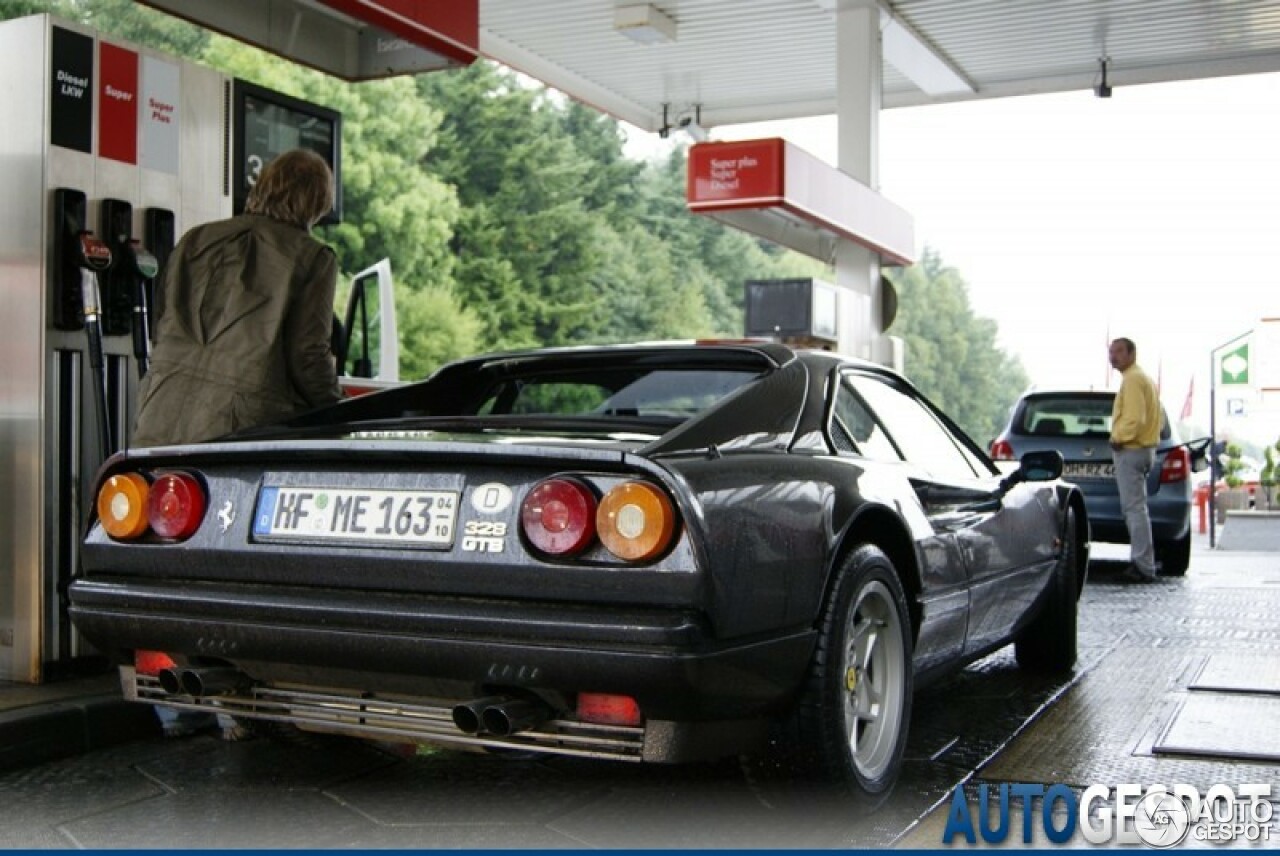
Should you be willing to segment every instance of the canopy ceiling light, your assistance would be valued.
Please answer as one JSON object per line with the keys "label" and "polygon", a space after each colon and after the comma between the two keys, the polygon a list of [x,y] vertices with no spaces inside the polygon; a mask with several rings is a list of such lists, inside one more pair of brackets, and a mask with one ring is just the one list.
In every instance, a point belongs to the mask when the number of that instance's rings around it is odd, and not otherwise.
{"label": "canopy ceiling light", "polygon": [[654,6],[647,4],[632,4],[615,7],[614,27],[619,33],[641,44],[658,44],[676,41],[677,29],[676,22]]}

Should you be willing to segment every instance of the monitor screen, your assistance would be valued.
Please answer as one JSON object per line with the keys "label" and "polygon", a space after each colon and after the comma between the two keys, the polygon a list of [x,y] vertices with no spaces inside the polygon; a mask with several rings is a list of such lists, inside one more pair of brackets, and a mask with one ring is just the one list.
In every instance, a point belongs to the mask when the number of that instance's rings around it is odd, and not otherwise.
{"label": "monitor screen", "polygon": [[294,148],[310,149],[325,158],[334,173],[336,194],[334,210],[320,220],[321,225],[340,222],[342,213],[341,150],[341,114],[333,110],[237,79],[233,86],[234,123],[233,168],[233,211],[242,214],[248,194],[264,167],[277,155]]}

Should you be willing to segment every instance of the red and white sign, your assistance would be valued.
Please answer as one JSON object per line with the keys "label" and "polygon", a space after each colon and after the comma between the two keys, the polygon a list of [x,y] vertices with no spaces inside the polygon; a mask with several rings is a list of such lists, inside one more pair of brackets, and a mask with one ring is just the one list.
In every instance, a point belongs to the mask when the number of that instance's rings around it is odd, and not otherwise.
{"label": "red and white sign", "polygon": [[141,133],[139,163],[142,167],[177,175],[179,168],[180,69],[175,63],[144,55],[142,63],[140,118]]}
{"label": "red and white sign", "polygon": [[763,207],[782,204],[784,200],[784,141],[778,138],[732,143],[708,143],[694,146],[689,153],[687,198],[690,209]]}
{"label": "red and white sign", "polygon": [[99,50],[98,131],[98,156],[132,164],[137,163],[138,119],[138,56],[135,52],[101,41]]}
{"label": "red and white sign", "polygon": [[[797,233],[801,227],[830,239],[846,239],[874,250],[888,264],[912,264],[916,256],[913,219],[907,212],[862,183],[779,137],[758,140],[698,143],[689,149],[686,197],[689,211],[722,217],[736,226],[814,255],[816,247],[831,241],[800,240],[787,244],[788,235]],[[777,228],[778,217],[786,219],[787,228]]]}

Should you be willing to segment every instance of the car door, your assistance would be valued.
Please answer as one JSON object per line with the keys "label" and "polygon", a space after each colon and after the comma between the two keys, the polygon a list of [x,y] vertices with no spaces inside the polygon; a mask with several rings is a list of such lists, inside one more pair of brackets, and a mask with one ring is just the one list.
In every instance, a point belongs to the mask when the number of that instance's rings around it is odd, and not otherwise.
{"label": "car door", "polygon": [[910,477],[913,490],[933,528],[954,537],[962,563],[964,584],[969,600],[969,619],[965,645],[967,653],[979,650],[1007,637],[1013,624],[1026,610],[1026,603],[1040,592],[1052,553],[1053,533],[1048,527],[1053,519],[1044,506],[1046,494],[1034,485],[1019,485],[1001,498],[996,495],[999,479],[968,439],[915,390],[889,376],[851,372],[847,381],[883,423],[891,441],[914,469]]}
{"label": "car door", "polygon": [[345,395],[352,396],[400,385],[399,370],[399,345],[393,279],[389,259],[384,259],[352,276],[344,324],[334,326],[341,331],[340,341],[335,343],[334,352],[337,359],[339,380]]}
{"label": "car door", "polygon": [[919,671],[954,660],[963,654],[969,619],[969,597],[968,580],[957,537],[948,510],[935,503],[911,502],[912,496],[903,492],[903,480],[914,486],[926,483],[927,475],[919,466],[905,459],[886,429],[855,389],[851,374],[835,374],[829,428],[832,444],[840,455],[856,462],[857,488],[862,500],[895,509],[910,528],[920,562],[921,592],[918,597],[921,621],[913,658]]}

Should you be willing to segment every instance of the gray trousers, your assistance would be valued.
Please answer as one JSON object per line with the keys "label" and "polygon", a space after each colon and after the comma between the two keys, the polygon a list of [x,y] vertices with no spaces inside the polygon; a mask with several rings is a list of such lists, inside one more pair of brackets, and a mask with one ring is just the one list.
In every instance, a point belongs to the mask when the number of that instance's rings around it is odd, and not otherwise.
{"label": "gray trousers", "polygon": [[1141,572],[1152,575],[1156,572],[1155,559],[1147,500],[1146,479],[1155,462],[1155,448],[1135,448],[1131,449],[1112,450],[1114,469],[1121,508],[1130,537],[1130,555],[1132,564]]}

